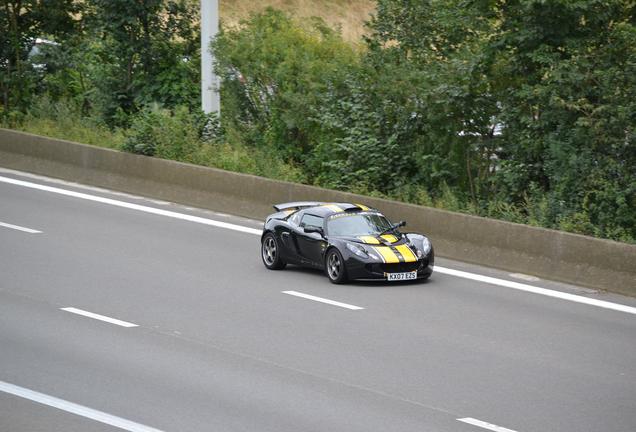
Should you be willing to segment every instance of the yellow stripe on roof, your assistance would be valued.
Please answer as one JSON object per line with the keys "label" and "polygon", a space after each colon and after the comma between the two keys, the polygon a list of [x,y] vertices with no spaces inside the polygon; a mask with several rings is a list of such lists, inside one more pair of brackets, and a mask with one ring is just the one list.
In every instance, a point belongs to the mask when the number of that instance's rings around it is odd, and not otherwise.
{"label": "yellow stripe on roof", "polygon": [[354,204],[359,207],[361,210],[365,211],[369,210],[369,207],[366,206],[362,204],[356,204],[358,203]]}
{"label": "yellow stripe on roof", "polygon": [[394,243],[398,241],[398,239],[395,235],[389,234],[385,234],[381,236],[382,238],[391,243]]}
{"label": "yellow stripe on roof", "polygon": [[413,262],[417,261],[417,257],[416,256],[409,246],[405,244],[401,244],[403,245],[394,246],[397,251],[402,255],[406,263],[407,262]]}
{"label": "yellow stripe on roof", "polygon": [[396,263],[400,262],[399,258],[398,257],[393,251],[390,247],[384,246],[379,246],[377,247],[373,247],[374,250],[380,254],[382,258],[385,263]]}
{"label": "yellow stripe on roof", "polygon": [[365,243],[368,244],[380,244],[380,241],[376,238],[373,236],[359,236],[358,239],[359,239]]}
{"label": "yellow stripe on roof", "polygon": [[324,204],[323,207],[326,207],[335,212],[343,212],[343,209],[338,206],[334,204]]}

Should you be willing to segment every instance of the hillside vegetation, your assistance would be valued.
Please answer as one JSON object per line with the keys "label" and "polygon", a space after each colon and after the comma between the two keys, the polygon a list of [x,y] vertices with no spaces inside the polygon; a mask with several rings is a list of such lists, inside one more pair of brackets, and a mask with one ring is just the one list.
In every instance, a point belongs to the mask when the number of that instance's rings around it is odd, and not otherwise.
{"label": "hillside vegetation", "polygon": [[[631,0],[534,0],[502,3],[455,0],[379,0],[375,2],[287,0],[220,2],[225,25],[213,46],[221,79],[221,118],[200,113],[200,49],[197,2],[190,0],[88,0],[82,3],[65,0],[24,0],[24,7],[16,10],[0,4],[0,61],[0,120],[7,126],[114,147],[133,152],[377,196],[627,242],[636,242],[636,8]],[[28,57],[33,39],[43,34],[59,42],[38,59]],[[366,39],[351,44],[364,29],[362,23],[375,4]],[[339,31],[332,26],[340,22],[357,22],[357,30],[348,24]],[[285,6],[285,11],[264,6]],[[316,13],[324,19],[306,18]]]}
{"label": "hillside vegetation", "polygon": [[375,11],[375,1],[370,0],[247,0],[220,0],[220,15],[223,22],[228,26],[235,26],[240,20],[247,19],[251,13],[260,13],[269,7],[285,11],[298,18],[303,19],[314,17],[320,17],[332,28],[339,30],[346,41],[358,43],[366,30],[364,23],[370,19],[370,15]]}

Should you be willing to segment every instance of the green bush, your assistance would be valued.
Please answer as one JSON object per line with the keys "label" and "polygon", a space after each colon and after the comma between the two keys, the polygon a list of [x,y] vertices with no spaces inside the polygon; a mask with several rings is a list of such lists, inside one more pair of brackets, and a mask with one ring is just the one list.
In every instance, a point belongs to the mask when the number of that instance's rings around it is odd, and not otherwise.
{"label": "green bush", "polygon": [[282,162],[278,154],[269,150],[249,148],[241,144],[231,145],[225,142],[223,133],[215,116],[206,116],[199,112],[191,113],[188,108],[181,106],[172,111],[155,107],[144,110],[133,117],[130,128],[126,132],[126,140],[122,146],[123,150],[135,153],[229,170],[291,181],[304,181],[305,177],[299,169],[289,164]]}
{"label": "green bush", "polygon": [[200,112],[191,113],[188,107],[182,106],[169,110],[155,105],[144,110],[132,117],[130,128],[126,132],[127,137],[122,149],[134,153],[187,162],[193,162],[194,154],[198,152],[202,144],[202,138],[206,124],[210,120]]}
{"label": "green bush", "polygon": [[213,45],[217,62],[216,69],[223,82],[221,92],[224,128],[245,144],[257,147],[265,147],[275,150],[286,159],[301,163],[313,149],[316,124],[312,119],[313,109],[322,103],[325,91],[334,83],[342,80],[350,68],[354,67],[358,59],[356,51],[320,21],[315,21],[312,30],[305,30],[284,13],[270,9],[260,14],[254,15],[237,29],[223,30]]}

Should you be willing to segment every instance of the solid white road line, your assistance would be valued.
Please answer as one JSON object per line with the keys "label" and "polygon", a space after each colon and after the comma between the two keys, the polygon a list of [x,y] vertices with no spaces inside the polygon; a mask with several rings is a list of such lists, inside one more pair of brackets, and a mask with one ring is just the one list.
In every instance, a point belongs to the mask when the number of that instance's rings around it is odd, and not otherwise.
{"label": "solid white road line", "polygon": [[604,301],[586,297],[548,289],[533,286],[517,282],[499,279],[452,269],[436,266],[434,270],[436,272],[496,285],[532,293],[561,299],[583,304],[595,306],[603,308],[632,314],[636,314],[636,307],[632,307],[625,305]]}
{"label": "solid white road line", "polygon": [[473,425],[479,427],[496,432],[516,432],[516,431],[489,423],[472,418],[459,418],[458,421]]}
{"label": "solid white road line", "polygon": [[327,299],[294,291],[282,291],[282,293],[311,300],[328,304],[348,309],[353,310],[361,310],[365,308],[356,306]]}
{"label": "solid white road line", "polygon": [[112,318],[94,313],[86,311],[72,307],[67,307],[63,308],[60,308],[61,310],[83,316],[102,321],[106,322],[120,326],[129,328],[132,327],[136,327],[139,325],[128,322]]}
{"label": "solid white road line", "polygon": [[74,403],[18,386],[6,382],[0,381],[0,391],[68,412],[77,415],[97,421],[117,428],[132,432],[162,432],[161,430],[147,426],[115,416]]}
{"label": "solid white road line", "polygon": [[[261,236],[262,230],[190,215],[155,208],[73,191],[52,187],[6,177],[0,176],[0,182],[16,185],[102,203],[149,213],[222,228]],[[575,302],[636,315],[636,308],[624,305],[561,292],[510,281],[452,269],[436,266],[435,272],[478,281],[500,286]]]}
{"label": "solid white road line", "polygon": [[0,227],[3,227],[20,231],[33,234],[41,233],[41,231],[36,230],[19,226],[6,223],[0,222]]}
{"label": "solid white road line", "polygon": [[5,177],[0,177],[0,182],[16,185],[58,194],[101,203],[143,212],[187,221],[252,234],[261,235],[262,230],[247,227],[200,217],[175,212],[156,208],[98,196],[68,190]]}

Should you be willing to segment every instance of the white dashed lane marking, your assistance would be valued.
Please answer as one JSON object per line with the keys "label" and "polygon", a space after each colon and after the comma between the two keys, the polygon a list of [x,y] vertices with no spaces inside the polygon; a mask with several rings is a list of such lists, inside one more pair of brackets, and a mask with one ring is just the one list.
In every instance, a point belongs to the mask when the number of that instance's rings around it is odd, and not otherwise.
{"label": "white dashed lane marking", "polygon": [[66,308],[61,308],[61,310],[93,319],[103,321],[112,324],[128,328],[132,327],[136,327],[139,325],[117,319],[94,313],[72,307],[64,307]]}
{"label": "white dashed lane marking", "polygon": [[282,291],[282,293],[302,298],[310,300],[344,308],[352,310],[361,310],[365,308],[361,307],[336,301],[315,296],[294,291]]}
{"label": "white dashed lane marking", "polygon": [[16,230],[32,234],[35,234],[42,233],[42,231],[35,230],[33,229],[20,226],[6,223],[0,222],[0,227]]}
{"label": "white dashed lane marking", "polygon": [[486,422],[477,419],[471,418],[459,418],[458,421],[462,422],[488,430],[495,432],[517,432],[517,431]]}

